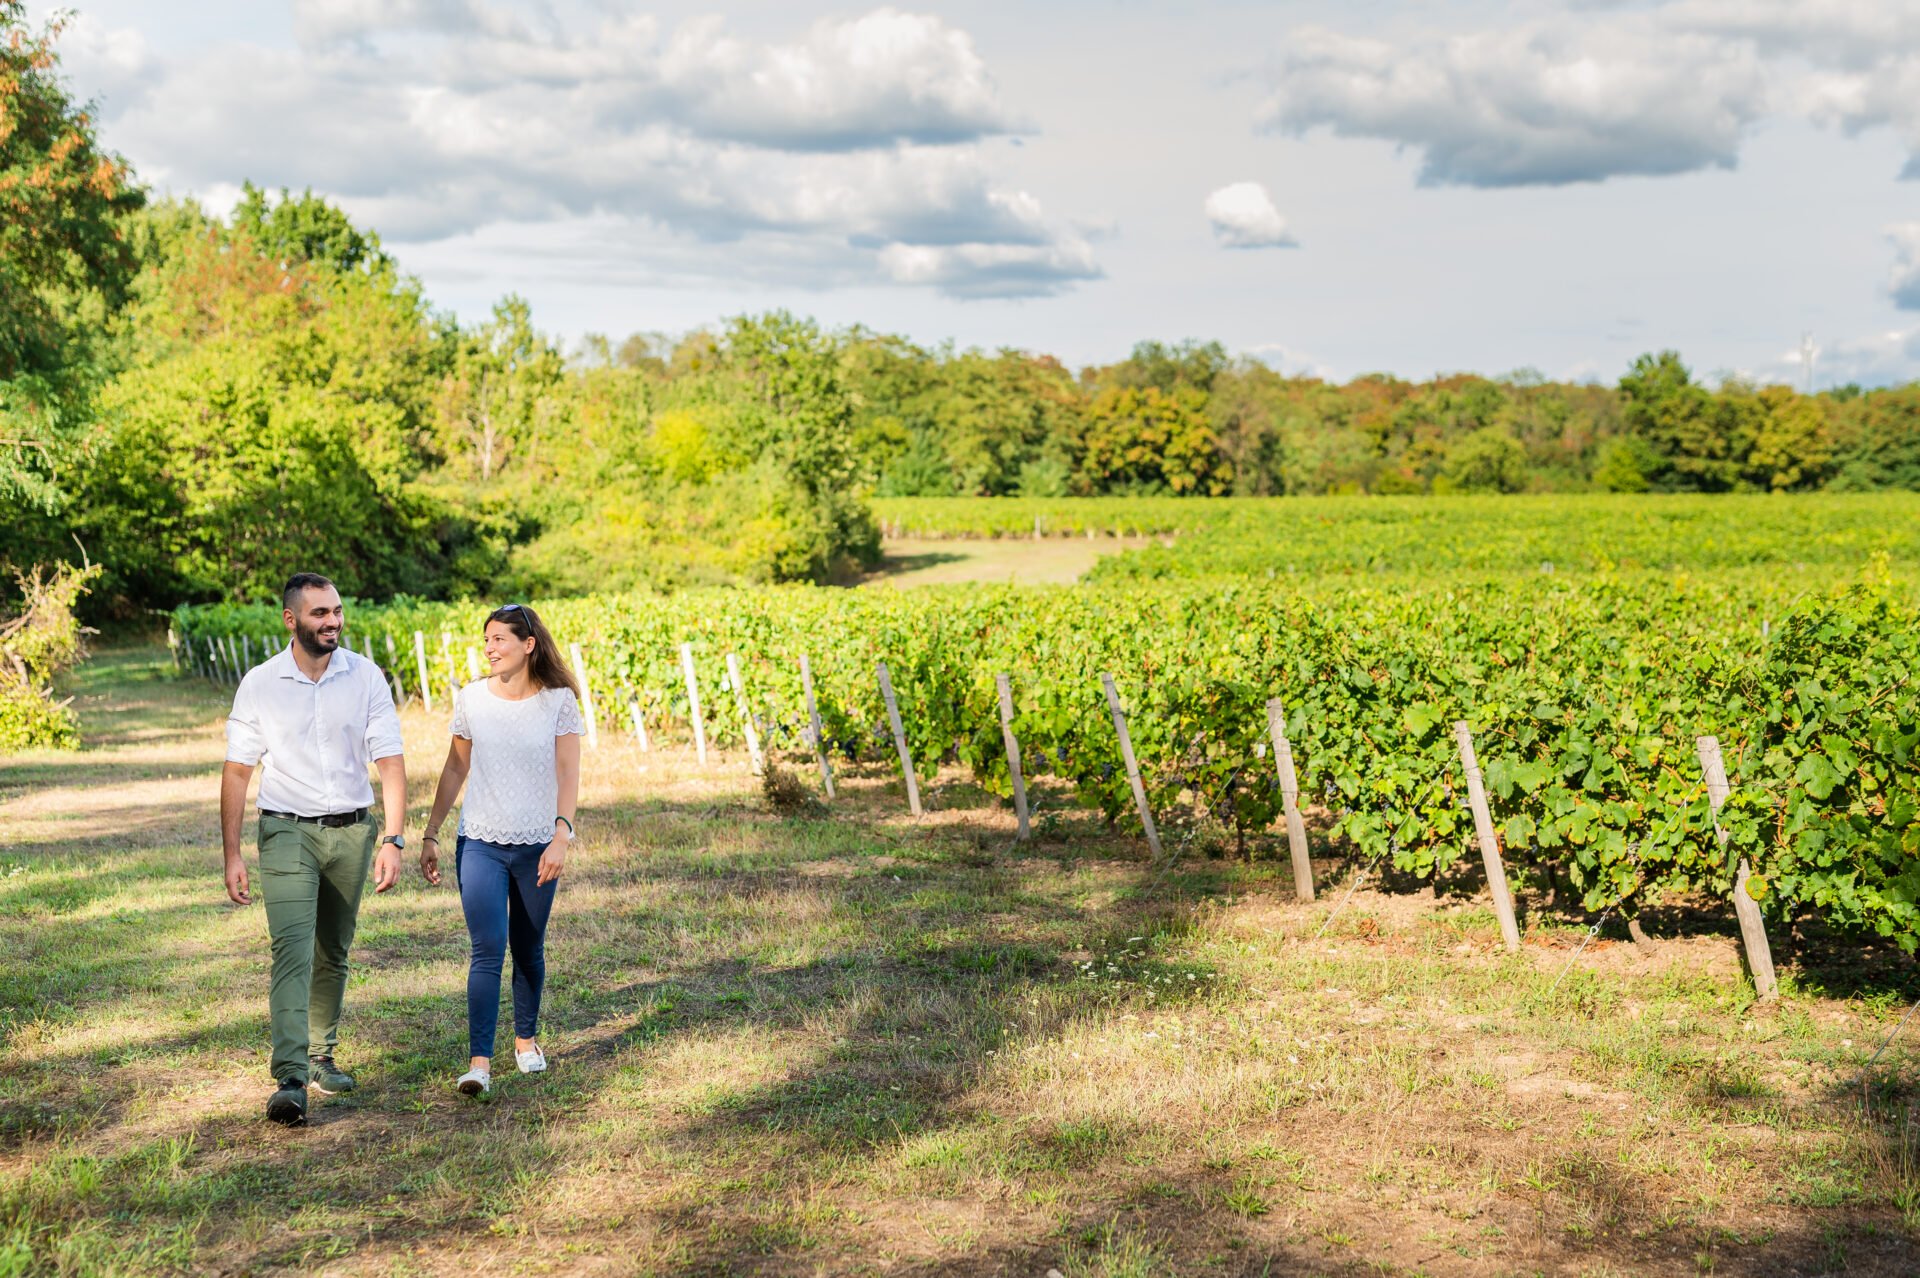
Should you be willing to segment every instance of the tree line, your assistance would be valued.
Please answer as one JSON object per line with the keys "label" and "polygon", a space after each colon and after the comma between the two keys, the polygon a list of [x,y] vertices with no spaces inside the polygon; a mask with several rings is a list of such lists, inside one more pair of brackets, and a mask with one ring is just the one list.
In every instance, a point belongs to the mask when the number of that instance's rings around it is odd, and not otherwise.
{"label": "tree line", "polygon": [[1703,385],[1672,351],[1642,356],[1614,386],[1458,374],[1419,382],[1372,374],[1342,383],[1283,372],[1209,342],[1142,343],[1119,362],[1075,370],[1045,353],[931,348],[861,328],[833,332],[785,312],[743,317],[681,336],[589,337],[570,350],[539,330],[525,300],[508,296],[476,323],[439,311],[367,230],[320,197],[252,188],[226,218],[186,200],[152,200],[126,162],[105,148],[59,76],[54,27],[29,28],[21,0],[0,0],[0,218],[0,498],[8,502],[0,558],[18,567],[89,558],[103,570],[89,607],[126,612],[195,600],[254,598],[320,550],[345,590],[365,597],[551,593],[697,582],[840,579],[874,560],[879,546],[866,495],[1271,494],[1920,488],[1920,386],[1802,394],[1787,386]]}

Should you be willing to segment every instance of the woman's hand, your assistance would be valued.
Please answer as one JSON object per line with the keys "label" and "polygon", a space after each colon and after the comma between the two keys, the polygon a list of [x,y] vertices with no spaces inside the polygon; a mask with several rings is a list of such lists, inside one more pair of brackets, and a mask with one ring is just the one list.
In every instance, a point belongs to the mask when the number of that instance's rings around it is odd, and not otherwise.
{"label": "woman's hand", "polygon": [[422,849],[420,855],[420,868],[423,876],[430,885],[438,886],[441,882],[438,852],[438,839],[432,836],[424,836],[422,842]]}
{"label": "woman's hand", "polygon": [[566,833],[557,833],[541,854],[537,868],[536,886],[543,886],[558,879],[564,871],[566,855],[570,838]]}

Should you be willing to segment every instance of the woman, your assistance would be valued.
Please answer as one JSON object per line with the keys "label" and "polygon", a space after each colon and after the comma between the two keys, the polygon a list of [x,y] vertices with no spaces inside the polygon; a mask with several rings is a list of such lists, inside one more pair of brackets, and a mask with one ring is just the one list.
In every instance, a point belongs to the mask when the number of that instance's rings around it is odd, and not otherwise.
{"label": "woman", "polygon": [[421,868],[429,883],[440,883],[438,828],[470,777],[456,840],[454,870],[472,943],[467,993],[471,1061],[455,1086],[468,1096],[489,1092],[504,952],[512,951],[516,1063],[521,1073],[542,1073],[548,1066],[536,1036],[544,974],[544,934],[574,828],[578,786],[581,724],[575,679],[559,658],[551,636],[531,607],[509,603],[487,616],[483,641],[491,676],[466,685],[456,694],[450,749],[438,783],[423,842]]}

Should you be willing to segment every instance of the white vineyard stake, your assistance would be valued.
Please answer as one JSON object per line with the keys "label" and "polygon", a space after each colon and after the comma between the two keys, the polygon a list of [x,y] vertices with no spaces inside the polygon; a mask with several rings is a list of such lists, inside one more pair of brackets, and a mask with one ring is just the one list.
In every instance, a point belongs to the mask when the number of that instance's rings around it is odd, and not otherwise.
{"label": "white vineyard stake", "polygon": [[[1763,1002],[1775,999],[1778,993],[1777,982],[1759,905],[1749,891],[1750,865],[1744,856],[1739,859],[1733,901],[1743,940],[1745,954],[1758,999]],[[1713,735],[1697,738],[1697,755],[1701,764],[1715,821],[1717,841],[1724,847],[1729,837],[1719,825],[1717,815],[1730,793],[1719,742]]]}
{"label": "white vineyard stake", "polygon": [[1103,689],[1109,706],[1122,753],[1122,758],[1153,859],[1157,861],[1161,855],[1161,845],[1141,778],[1131,742],[1124,711],[1111,673],[1103,673],[1101,677]]}
{"label": "white vineyard stake", "polygon": [[804,652],[799,658],[808,718],[808,743],[815,751],[826,797],[830,799],[835,797],[834,785],[831,768],[824,747],[822,722],[818,711],[809,658]]}
{"label": "white vineyard stake", "polygon": [[1521,946],[1512,900],[1484,788],[1482,774],[1477,761],[1467,721],[1457,721],[1454,726],[1461,760],[1466,774],[1470,803],[1484,865],[1506,948],[1517,952]]}
{"label": "white vineyard stake", "polygon": [[905,736],[902,722],[887,666],[882,662],[877,665],[878,678],[898,755],[902,766],[911,814],[917,818],[923,815],[913,761]]}
{"label": "white vineyard stake", "polygon": [[757,777],[765,775],[765,761],[761,749],[758,734],[735,654],[730,652],[724,657],[729,680],[732,685],[748,745],[753,775]]}
{"label": "white vineyard stake", "polygon": [[682,643],[680,650],[694,733],[698,761],[703,768],[708,760],[704,725],[700,704],[696,676],[690,644]]}
{"label": "white vineyard stake", "polygon": [[1315,900],[1314,876],[1303,818],[1299,807],[1297,778],[1289,739],[1286,734],[1284,714],[1281,701],[1275,697],[1267,702],[1267,713],[1281,791],[1297,899],[1308,902]]}
{"label": "white vineyard stake", "polygon": [[580,644],[570,643],[569,651],[582,691],[582,709],[586,717],[587,743],[590,748],[597,748],[597,715],[590,676]]}
{"label": "white vineyard stake", "polygon": [[[1008,762],[1017,820],[1017,839],[1024,841],[1031,839],[1028,805],[1019,744],[1013,728],[1013,704],[1009,677],[1004,673],[995,675],[997,697],[1004,744]],[[1039,516],[1036,516],[1036,537],[1039,537]]]}
{"label": "white vineyard stake", "polygon": [[420,690],[424,708],[430,712],[432,707],[431,681],[428,669],[423,633],[416,629],[414,633],[414,650],[418,669]]}

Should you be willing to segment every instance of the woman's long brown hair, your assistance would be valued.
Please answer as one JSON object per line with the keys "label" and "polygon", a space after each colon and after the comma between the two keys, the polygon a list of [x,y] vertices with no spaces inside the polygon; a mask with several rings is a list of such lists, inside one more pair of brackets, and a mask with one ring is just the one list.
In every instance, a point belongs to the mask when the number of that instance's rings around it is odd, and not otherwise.
{"label": "woman's long brown hair", "polygon": [[544,689],[565,687],[579,697],[580,689],[575,677],[560,657],[552,637],[532,607],[519,604],[509,604],[496,609],[488,615],[483,626],[497,622],[506,626],[520,639],[534,639],[535,646],[528,659],[528,675],[537,688]]}

